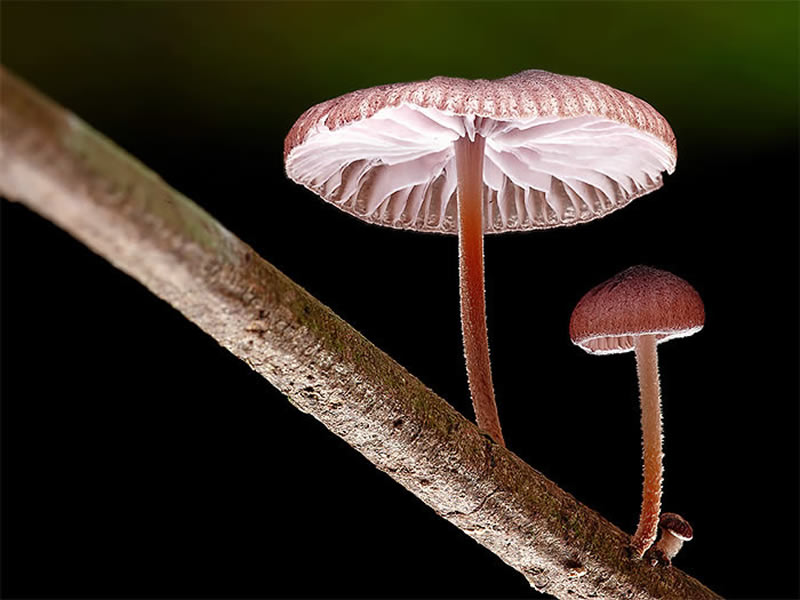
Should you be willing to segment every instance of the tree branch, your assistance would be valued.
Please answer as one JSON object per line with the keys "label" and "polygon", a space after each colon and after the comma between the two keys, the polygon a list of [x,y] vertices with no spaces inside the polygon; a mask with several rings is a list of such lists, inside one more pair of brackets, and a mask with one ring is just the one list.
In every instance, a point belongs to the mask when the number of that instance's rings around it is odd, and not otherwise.
{"label": "tree branch", "polygon": [[720,597],[676,568],[652,567],[627,555],[629,536],[566,493],[508,450],[500,447],[404,369],[199,208],[90,127],[0,68],[0,194],[21,202],[65,230],[158,295],[276,386],[300,410],[312,415],[431,508],[524,575],[533,587],[561,598],[703,599]]}

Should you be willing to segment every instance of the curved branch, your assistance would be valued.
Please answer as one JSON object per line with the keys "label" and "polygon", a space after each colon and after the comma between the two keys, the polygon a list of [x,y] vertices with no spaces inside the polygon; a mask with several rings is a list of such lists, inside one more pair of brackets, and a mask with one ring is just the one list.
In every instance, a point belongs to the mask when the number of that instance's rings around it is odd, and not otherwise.
{"label": "curved branch", "polygon": [[299,409],[310,414],[442,516],[522,573],[534,587],[563,599],[581,597],[703,599],[720,597],[677,569],[654,567],[628,557],[629,536],[575,499],[510,452],[496,444],[408,372],[252,250],[191,201],[166,185],[160,178],[75,117],[0,68],[0,127],[0,194],[19,201],[61,227],[161,297],[277,387]]}

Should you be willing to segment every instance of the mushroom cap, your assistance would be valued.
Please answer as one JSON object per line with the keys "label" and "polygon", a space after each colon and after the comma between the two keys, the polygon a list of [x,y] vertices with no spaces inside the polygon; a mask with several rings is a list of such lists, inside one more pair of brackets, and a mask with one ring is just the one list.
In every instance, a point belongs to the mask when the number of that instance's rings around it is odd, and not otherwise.
{"label": "mushroom cap", "polygon": [[662,186],[662,172],[674,172],[677,155],[675,137],[667,121],[649,104],[629,94],[585,78],[530,70],[497,80],[438,77],[425,81],[384,85],[348,93],[310,108],[294,123],[285,140],[284,157],[287,176],[347,212],[369,222],[399,228],[446,233],[457,232],[456,172],[453,142],[460,137],[480,135],[486,138],[483,172],[484,231],[488,233],[546,228],[585,222],[605,215]]}
{"label": "mushroom cap", "polygon": [[705,321],[704,305],[697,291],[686,281],[666,271],[640,265],[631,267],[593,288],[576,305],[570,320],[570,336],[573,342],[589,353],[600,354],[622,353],[633,350],[636,335],[655,335],[658,343],[674,338],[690,336],[702,329]]}
{"label": "mushroom cap", "polygon": [[664,512],[660,517],[659,526],[668,531],[677,538],[683,541],[690,541],[693,537],[693,530],[690,524],[682,517],[675,513]]}

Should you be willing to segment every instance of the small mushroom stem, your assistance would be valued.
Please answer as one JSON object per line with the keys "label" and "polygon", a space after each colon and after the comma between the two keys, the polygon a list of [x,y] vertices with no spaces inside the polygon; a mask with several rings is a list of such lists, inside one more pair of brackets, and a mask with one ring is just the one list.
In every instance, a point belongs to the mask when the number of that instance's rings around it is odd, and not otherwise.
{"label": "small mushroom stem", "polygon": [[498,443],[505,446],[500,426],[493,388],[486,322],[483,255],[483,168],[485,139],[476,134],[473,140],[463,136],[454,143],[458,187],[457,196],[459,227],[459,259],[462,332],[469,387],[478,426],[486,431]]}
{"label": "small mushroom stem", "polygon": [[643,437],[643,488],[641,512],[638,528],[632,539],[632,547],[637,558],[641,558],[652,545],[657,537],[661,502],[663,468],[661,403],[656,343],[655,335],[642,335],[635,338],[635,352],[640,391],[642,433]]}
{"label": "small mushroom stem", "polygon": [[672,534],[670,531],[664,530],[660,539],[655,545],[655,549],[657,554],[666,565],[671,565],[671,561],[678,553],[681,550],[684,540]]}

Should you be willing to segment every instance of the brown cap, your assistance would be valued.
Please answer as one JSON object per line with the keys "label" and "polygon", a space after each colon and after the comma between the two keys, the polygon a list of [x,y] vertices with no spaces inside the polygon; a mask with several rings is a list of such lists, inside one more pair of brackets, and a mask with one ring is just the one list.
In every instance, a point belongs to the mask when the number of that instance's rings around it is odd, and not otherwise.
{"label": "brown cap", "polygon": [[635,337],[641,335],[655,335],[658,343],[674,338],[689,336],[702,329],[705,321],[704,305],[697,291],[686,281],[668,272],[646,266],[635,266],[627,269],[589,291],[578,303],[572,314],[570,322],[570,335],[573,342],[589,353],[604,354],[627,352],[633,350]]}
{"label": "brown cap", "polygon": [[686,520],[676,513],[665,512],[661,515],[659,523],[660,527],[668,531],[674,536],[683,541],[690,541],[693,537],[693,531],[691,526]]}
{"label": "brown cap", "polygon": [[647,103],[631,95],[588,79],[531,70],[497,80],[471,80],[438,76],[427,81],[385,85],[352,92],[312,107],[298,119],[285,138],[284,157],[287,175],[336,206],[367,221],[398,228],[455,233],[457,219],[454,141],[461,137],[486,137],[484,168],[484,229],[487,233],[552,227],[590,221],[662,186],[662,173],[674,171],[677,156],[675,138],[667,121]]}

